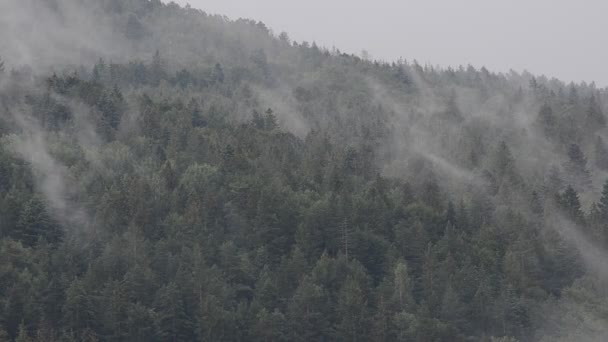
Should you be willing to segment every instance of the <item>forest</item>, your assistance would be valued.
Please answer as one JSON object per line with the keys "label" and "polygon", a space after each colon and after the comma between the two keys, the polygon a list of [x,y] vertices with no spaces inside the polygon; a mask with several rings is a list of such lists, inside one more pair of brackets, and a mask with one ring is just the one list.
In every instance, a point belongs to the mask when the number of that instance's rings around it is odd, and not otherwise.
{"label": "forest", "polygon": [[[591,83],[570,83],[526,72],[497,73],[472,66],[445,68],[401,60],[390,63],[294,40],[253,20],[236,20],[157,0],[7,0],[0,7],[0,131],[0,341],[58,341],[600,341],[608,339],[608,128],[608,91]],[[22,21],[34,18],[39,25],[25,30]]]}

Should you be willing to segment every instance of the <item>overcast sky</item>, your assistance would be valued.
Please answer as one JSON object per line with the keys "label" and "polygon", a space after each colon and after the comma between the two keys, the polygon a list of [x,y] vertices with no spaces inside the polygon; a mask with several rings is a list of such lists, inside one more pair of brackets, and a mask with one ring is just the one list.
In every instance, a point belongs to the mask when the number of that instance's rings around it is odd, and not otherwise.
{"label": "overcast sky", "polygon": [[222,14],[234,19],[243,17],[263,21],[276,33],[287,31],[291,38],[299,42],[304,40],[328,47],[334,46],[344,52],[360,53],[364,48],[375,58],[391,61],[403,57],[409,61],[416,59],[422,64],[427,63],[444,66],[472,65],[478,68],[484,65],[492,71],[525,70],[568,81],[595,81],[598,86],[608,86],[608,0],[377,0],[371,1],[345,0],[175,0],[182,5],[188,3],[209,13]]}

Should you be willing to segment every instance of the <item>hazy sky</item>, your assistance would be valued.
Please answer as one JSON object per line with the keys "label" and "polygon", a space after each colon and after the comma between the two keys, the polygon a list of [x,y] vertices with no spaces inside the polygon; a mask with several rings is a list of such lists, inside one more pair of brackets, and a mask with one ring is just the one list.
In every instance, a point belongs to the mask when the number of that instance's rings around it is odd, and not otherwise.
{"label": "hazy sky", "polygon": [[188,3],[209,13],[223,14],[234,20],[241,17],[264,21],[274,32],[286,31],[295,41],[307,40],[328,47],[334,46],[345,52],[359,53],[365,48],[373,57],[391,61],[403,57],[410,61],[416,59],[421,63],[456,66],[471,64],[476,67],[484,66],[493,71],[524,70],[556,77],[566,81],[594,81],[600,86],[608,86],[608,0],[378,0],[372,1],[342,0],[175,0],[182,5]]}

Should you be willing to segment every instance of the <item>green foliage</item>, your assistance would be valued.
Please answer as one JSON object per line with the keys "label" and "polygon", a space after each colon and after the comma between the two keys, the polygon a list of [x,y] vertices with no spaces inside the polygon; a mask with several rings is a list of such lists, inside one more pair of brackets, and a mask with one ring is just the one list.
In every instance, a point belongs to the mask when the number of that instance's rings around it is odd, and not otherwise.
{"label": "green foliage", "polygon": [[[158,1],[104,1],[100,7],[138,51],[146,51],[146,58],[119,63],[101,59],[91,67],[51,75],[12,70],[0,90],[0,296],[0,340],[131,341],[525,341],[534,339],[545,324],[543,309],[576,310],[573,317],[597,328],[607,317],[593,297],[601,287],[580,283],[585,261],[569,239],[554,228],[548,218],[562,216],[575,223],[579,241],[608,242],[608,181],[599,197],[596,168],[607,169],[608,152],[602,141],[606,94],[590,86],[565,84],[527,75],[505,75],[467,68],[441,70],[414,64],[374,62],[305,43],[291,42],[285,33],[275,39],[263,24],[245,20],[233,21]],[[493,113],[470,113],[474,104]],[[558,159],[567,160],[562,168],[550,165]],[[578,299],[595,310],[580,310]],[[576,341],[566,330],[555,334]],[[194,50],[178,51],[185,43]],[[165,39],[177,47],[166,48]]]}
{"label": "green foliage", "polygon": [[576,189],[586,190],[590,188],[591,184],[591,178],[590,173],[587,167],[587,160],[584,154],[578,145],[579,144],[570,144],[567,154],[569,159],[568,160],[564,167],[566,171],[568,178],[569,183],[578,188]]}

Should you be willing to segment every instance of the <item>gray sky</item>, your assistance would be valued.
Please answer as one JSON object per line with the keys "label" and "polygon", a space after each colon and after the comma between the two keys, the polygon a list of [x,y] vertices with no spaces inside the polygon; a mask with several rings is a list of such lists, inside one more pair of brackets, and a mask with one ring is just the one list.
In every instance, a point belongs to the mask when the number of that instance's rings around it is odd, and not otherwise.
{"label": "gray sky", "polygon": [[402,57],[409,61],[416,59],[422,64],[454,66],[471,64],[477,68],[485,66],[492,71],[525,70],[569,81],[595,81],[598,86],[608,86],[608,0],[602,0],[380,0],[370,1],[348,0],[175,0],[182,5],[188,3],[209,13],[222,14],[234,19],[242,17],[263,21],[276,33],[287,31],[291,38],[299,42],[304,40],[328,47],[334,46],[344,52],[359,53],[365,48],[375,58],[392,61]]}

